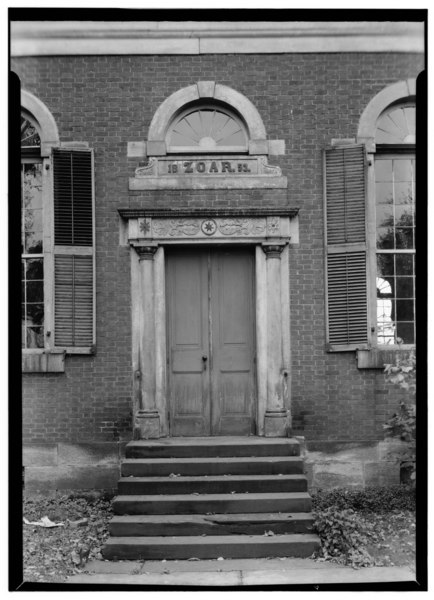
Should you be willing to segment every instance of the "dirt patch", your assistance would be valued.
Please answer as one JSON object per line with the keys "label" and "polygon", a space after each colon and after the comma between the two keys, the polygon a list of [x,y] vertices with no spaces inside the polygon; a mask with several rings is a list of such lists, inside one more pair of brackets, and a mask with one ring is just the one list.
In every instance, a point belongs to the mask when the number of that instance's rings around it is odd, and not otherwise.
{"label": "dirt patch", "polygon": [[23,525],[23,580],[31,582],[65,582],[66,578],[73,574],[82,573],[88,560],[102,558],[100,551],[108,535],[108,522],[112,516],[111,505],[109,499],[97,498],[76,498],[63,497],[57,498],[34,500],[24,500],[23,515],[28,521],[39,521],[44,517],[55,523],[64,522],[63,526],[48,528],[35,525]]}

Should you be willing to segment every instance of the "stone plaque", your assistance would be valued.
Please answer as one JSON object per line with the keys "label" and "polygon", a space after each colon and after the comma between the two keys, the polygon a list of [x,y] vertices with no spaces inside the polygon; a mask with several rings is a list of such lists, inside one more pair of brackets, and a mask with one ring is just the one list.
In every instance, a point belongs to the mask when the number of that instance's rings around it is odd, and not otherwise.
{"label": "stone plaque", "polygon": [[222,156],[218,157],[202,156],[181,157],[177,156],[155,156],[148,159],[147,165],[137,168],[135,172],[135,177],[130,179],[129,189],[133,190],[152,189],[244,189],[267,188],[285,188],[287,184],[287,178],[283,177],[279,166],[269,165],[266,156],[259,156],[242,155],[238,156]]}

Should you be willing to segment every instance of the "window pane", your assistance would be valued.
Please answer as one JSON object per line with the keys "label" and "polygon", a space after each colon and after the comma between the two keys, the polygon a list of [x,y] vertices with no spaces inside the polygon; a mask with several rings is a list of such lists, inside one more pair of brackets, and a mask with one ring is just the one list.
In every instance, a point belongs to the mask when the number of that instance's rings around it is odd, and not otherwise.
{"label": "window pane", "polygon": [[413,278],[411,277],[396,277],[396,298],[414,298],[414,293]]}
{"label": "window pane", "polygon": [[398,182],[394,184],[394,199],[396,204],[413,204],[412,186],[411,182]]}
{"label": "window pane", "polygon": [[380,159],[375,161],[375,174],[377,182],[393,182],[392,169],[392,160],[386,159]]}
{"label": "window pane", "polygon": [[394,254],[377,254],[377,275],[380,277],[386,275],[394,275],[395,271],[394,264]]}
{"label": "window pane", "polygon": [[397,275],[413,274],[413,255],[403,254],[396,254],[396,271]]}
{"label": "window pane", "polygon": [[43,327],[27,327],[26,334],[26,348],[44,348],[44,340]]}
{"label": "window pane", "polygon": [[22,190],[23,208],[28,209],[33,209],[42,208],[42,163],[38,162],[39,163],[27,164],[23,164],[23,175]]}
{"label": "window pane", "polygon": [[396,248],[401,249],[414,249],[414,244],[413,229],[411,228],[396,228],[395,237]]}
{"label": "window pane", "polygon": [[386,277],[377,277],[377,298],[388,297],[394,297],[394,278],[392,277],[384,278]]}
{"label": "window pane", "polygon": [[394,222],[393,209],[393,205],[388,205],[381,204],[376,207],[377,227],[389,227],[393,226]]}
{"label": "window pane", "polygon": [[393,228],[377,228],[377,247],[384,249],[394,249],[394,233]]}
{"label": "window pane", "polygon": [[24,253],[33,254],[39,254],[43,252],[42,232],[31,232],[29,233],[25,233],[25,238]]}
{"label": "window pane", "polygon": [[39,281],[33,280],[35,281],[27,281],[26,288],[26,302],[43,302],[43,281]]}
{"label": "window pane", "polygon": [[404,182],[412,180],[412,163],[411,159],[394,159],[394,182]]}
{"label": "window pane", "polygon": [[42,163],[36,163],[22,164],[22,230],[23,234],[22,241],[22,251],[25,253],[42,253],[43,249],[43,237],[42,233],[43,229],[42,200]]}
{"label": "window pane", "polygon": [[25,209],[23,217],[24,217],[24,227],[25,231],[43,231],[42,210],[40,209]]}
{"label": "window pane", "polygon": [[376,183],[376,194],[377,204],[393,204],[393,188],[391,183]]}
{"label": "window pane", "polygon": [[31,304],[27,303],[26,308],[26,312],[27,326],[42,326],[44,322],[44,308],[43,304]]}
{"label": "window pane", "polygon": [[401,339],[403,344],[415,344],[415,338],[414,323],[409,323],[397,322],[397,337]]}
{"label": "window pane", "polygon": [[395,222],[397,226],[409,227],[413,227],[413,213],[412,206],[403,205],[399,205],[395,207]]}
{"label": "window pane", "polygon": [[29,259],[26,261],[26,269],[25,276],[27,280],[43,280],[43,259]]}
{"label": "window pane", "polygon": [[412,321],[414,318],[414,308],[412,300],[396,300],[396,313],[397,313],[396,317],[397,321]]}
{"label": "window pane", "polygon": [[36,259],[22,259],[22,266],[22,344],[24,348],[37,348],[44,347],[44,293],[43,270],[43,258]]}

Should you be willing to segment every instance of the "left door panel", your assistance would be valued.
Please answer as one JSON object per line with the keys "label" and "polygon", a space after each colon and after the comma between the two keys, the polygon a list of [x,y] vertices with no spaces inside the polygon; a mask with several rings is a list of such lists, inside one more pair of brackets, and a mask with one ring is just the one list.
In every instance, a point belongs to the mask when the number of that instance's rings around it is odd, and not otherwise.
{"label": "left door panel", "polygon": [[167,267],[167,296],[169,303],[168,342],[170,366],[170,427],[172,436],[201,436],[210,434],[210,405],[209,378],[207,373],[209,344],[208,303],[208,253],[177,249],[177,251],[168,254]]}

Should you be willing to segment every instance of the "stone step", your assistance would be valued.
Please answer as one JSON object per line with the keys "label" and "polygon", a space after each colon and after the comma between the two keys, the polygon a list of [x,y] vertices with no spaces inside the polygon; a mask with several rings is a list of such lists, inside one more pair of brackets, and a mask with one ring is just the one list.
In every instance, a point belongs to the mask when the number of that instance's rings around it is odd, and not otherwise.
{"label": "stone step", "polygon": [[288,493],[205,494],[201,495],[190,494],[156,495],[119,495],[113,501],[114,514],[198,514],[215,513],[219,514],[236,513],[290,512],[309,512],[311,508],[311,496],[305,492]]}
{"label": "stone step", "polygon": [[146,476],[168,476],[172,474],[186,476],[217,475],[229,475],[252,474],[258,475],[291,474],[304,474],[304,468],[303,459],[298,456],[268,456],[264,457],[233,457],[171,458],[125,459],[121,466],[121,476],[126,477],[133,476],[137,477]]}
{"label": "stone step", "polygon": [[319,546],[319,538],[312,534],[289,534],[275,536],[253,535],[246,536],[240,535],[219,536],[143,537],[117,537],[109,538],[101,551],[105,559],[118,560],[126,559],[131,560],[179,560],[193,558],[201,559],[236,558],[285,557],[309,557]]}
{"label": "stone step", "polygon": [[118,482],[118,491],[120,495],[133,494],[137,495],[142,494],[189,494],[197,492],[201,494],[230,493],[235,492],[241,493],[248,492],[252,493],[277,492],[298,492],[307,490],[307,476],[297,474],[283,475],[231,475],[186,477],[188,476],[172,477],[122,477]]}
{"label": "stone step", "polygon": [[300,456],[300,446],[298,440],[291,438],[264,438],[254,437],[236,438],[232,437],[200,438],[190,438],[162,438],[158,440],[139,440],[129,442],[126,447],[126,458],[182,458],[217,457],[282,456]]}
{"label": "stone step", "polygon": [[225,536],[238,534],[253,535],[263,535],[270,531],[275,534],[308,533],[312,531],[313,517],[311,513],[301,512],[299,513],[261,513],[239,514],[226,514],[206,515],[202,514],[184,515],[180,514],[172,515],[125,515],[113,517],[109,524],[110,535],[115,537],[136,536],[182,536],[221,535]]}

